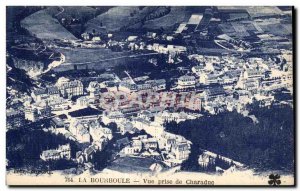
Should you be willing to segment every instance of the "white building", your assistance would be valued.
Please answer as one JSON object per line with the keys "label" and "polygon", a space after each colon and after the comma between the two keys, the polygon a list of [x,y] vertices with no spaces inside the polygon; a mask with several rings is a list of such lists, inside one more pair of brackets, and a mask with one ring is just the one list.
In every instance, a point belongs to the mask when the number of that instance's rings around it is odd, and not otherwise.
{"label": "white building", "polygon": [[61,145],[56,149],[46,150],[41,153],[40,158],[45,161],[54,160],[64,159],[69,160],[71,159],[71,149],[69,144],[65,144],[67,145]]}
{"label": "white building", "polygon": [[182,89],[187,88],[194,88],[196,83],[196,80],[194,76],[189,76],[185,75],[178,78],[178,88]]}

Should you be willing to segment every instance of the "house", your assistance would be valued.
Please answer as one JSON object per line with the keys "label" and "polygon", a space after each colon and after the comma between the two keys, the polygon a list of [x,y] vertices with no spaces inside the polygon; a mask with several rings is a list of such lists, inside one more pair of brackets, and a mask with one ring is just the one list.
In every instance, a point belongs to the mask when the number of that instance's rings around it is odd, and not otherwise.
{"label": "house", "polygon": [[60,118],[58,117],[54,117],[56,118],[52,118],[50,121],[50,126],[56,129],[64,129],[65,127],[64,121]]}
{"label": "house", "polygon": [[149,149],[153,150],[157,150],[158,148],[158,142],[156,138],[147,138],[149,139],[144,139],[142,140],[144,147],[147,151]]}
{"label": "house", "polygon": [[64,159],[69,160],[71,159],[71,149],[70,144],[65,144],[67,145],[58,145],[60,146],[56,149],[46,150],[41,153],[40,158],[45,161],[54,160]]}
{"label": "house", "polygon": [[81,37],[85,40],[90,40],[92,37],[93,36],[89,33],[84,32],[86,33],[81,34]]}
{"label": "house", "polygon": [[130,42],[137,40],[138,36],[128,36],[127,41]]}
{"label": "house", "polygon": [[35,102],[37,102],[47,99],[49,96],[47,90],[48,89],[36,89],[32,91],[31,96]]}
{"label": "house", "polygon": [[216,84],[220,82],[219,81],[222,79],[218,76],[220,75],[214,74],[201,73],[200,75],[199,82],[206,85],[212,84]]}
{"label": "house", "polygon": [[125,121],[118,124],[118,130],[123,136],[126,132],[130,133],[133,133],[137,131],[137,129],[133,127],[132,123],[130,122]]}
{"label": "house", "polygon": [[161,91],[166,89],[166,80],[164,79],[160,79],[156,80],[149,80],[144,83],[149,84],[150,84],[152,89],[152,90],[157,91]]}
{"label": "house", "polygon": [[80,107],[87,107],[91,104],[89,103],[94,103],[92,102],[94,101],[87,96],[81,96],[83,97],[79,97],[76,101],[76,105]]}
{"label": "house", "polygon": [[88,122],[79,120],[75,120],[70,123],[69,130],[76,139],[78,142],[83,143],[89,143],[91,142],[91,138],[89,130],[90,130],[89,127],[90,129]]}
{"label": "house", "polygon": [[145,84],[137,84],[137,91],[141,91],[148,92],[146,91],[151,92],[152,90],[152,85],[147,83],[143,83]]}
{"label": "house", "polygon": [[78,151],[76,154],[76,160],[78,164],[84,164],[85,160],[85,159],[84,155],[82,151]]}
{"label": "house", "polygon": [[215,165],[215,158],[214,158],[211,156],[204,153],[200,155],[199,154],[198,163],[201,167],[206,167],[210,165]]}
{"label": "house", "polygon": [[20,111],[21,110],[8,109],[6,112],[6,125],[7,129],[12,129],[22,127],[25,123],[25,116],[24,112]]}
{"label": "house", "polygon": [[62,77],[60,78],[59,78],[56,84],[60,92],[63,97],[67,97],[78,96],[83,95],[83,85],[81,81],[77,80],[70,81],[69,79]]}
{"label": "house", "polygon": [[189,119],[195,119],[197,118],[193,115],[188,114],[184,112],[178,112],[162,111],[164,112],[157,113],[155,116],[154,121],[160,124],[164,124],[165,122],[169,122],[174,121],[178,123]]}
{"label": "house", "polygon": [[125,117],[123,113],[119,111],[114,111],[110,112],[106,111],[103,113],[102,122],[106,125],[112,122],[118,123],[123,121]]}
{"label": "house", "polygon": [[200,75],[204,70],[204,67],[201,65],[197,65],[199,66],[193,66],[192,68],[192,72],[198,75],[199,77]]}
{"label": "house", "polygon": [[87,90],[90,94],[91,99],[92,98],[95,98],[95,94],[96,95],[100,93],[100,88],[101,88],[98,82],[97,81],[93,81],[91,82],[90,82],[88,87]]}
{"label": "house", "polygon": [[101,38],[98,36],[94,36],[92,39],[92,41],[97,42],[101,41]]}
{"label": "house", "polygon": [[134,127],[140,130],[144,130],[149,134],[154,137],[159,137],[164,131],[164,127],[160,124],[156,122],[152,122],[141,118],[136,118],[132,120],[132,123]]}
{"label": "house", "polygon": [[107,144],[109,140],[107,138],[104,137],[100,138],[101,139],[95,141],[94,139],[93,144],[98,151],[102,151]]}
{"label": "house", "polygon": [[141,151],[143,147],[143,142],[138,138],[140,137],[134,137],[133,136],[131,145],[135,150],[135,152],[141,152]]}
{"label": "house", "polygon": [[153,121],[154,117],[154,114],[148,110],[144,110],[140,112],[139,112],[137,116],[137,117],[142,118],[149,121]]}
{"label": "house", "polygon": [[146,36],[149,38],[155,38],[157,34],[154,32],[147,32]]}
{"label": "house", "polygon": [[121,91],[125,92],[126,93],[136,92],[138,88],[136,84],[128,83],[129,82],[124,82],[122,81],[119,85],[118,90]]}
{"label": "house", "polygon": [[53,99],[57,99],[60,98],[60,92],[58,88],[59,87],[53,86],[49,86],[51,87],[47,87],[47,91],[49,98],[53,100]]}
{"label": "house", "polygon": [[112,132],[111,129],[102,127],[99,125],[93,125],[95,126],[90,126],[90,134],[92,137],[92,139],[96,141],[101,139],[104,138],[110,140],[113,138]]}
{"label": "house", "polygon": [[190,151],[188,143],[185,141],[181,141],[183,142],[176,142],[176,144],[172,147],[171,148],[171,152],[174,153],[176,159],[179,160],[187,160],[191,151]]}
{"label": "house", "polygon": [[205,90],[204,91],[202,94],[204,99],[207,100],[209,100],[213,98],[221,97],[226,95],[226,93],[223,88],[224,87],[218,86],[217,87],[213,87]]}
{"label": "house", "polygon": [[247,78],[254,79],[260,79],[264,77],[264,76],[263,72],[257,69],[246,69],[243,74],[244,79],[249,79]]}
{"label": "house", "polygon": [[185,75],[178,78],[178,88],[182,89],[187,88],[195,88],[196,81],[194,76],[189,76]]}
{"label": "house", "polygon": [[93,155],[97,150],[95,146],[94,145],[90,145],[89,147],[84,150],[84,153],[85,159],[87,162],[93,159]]}
{"label": "house", "polygon": [[32,107],[36,109],[38,116],[40,119],[45,118],[49,118],[51,116],[52,108],[49,106],[48,101],[40,101],[42,102],[38,102],[32,105]]}
{"label": "house", "polygon": [[187,47],[175,45],[167,45],[167,50],[170,54],[170,52],[179,53],[186,52],[187,49],[185,48]]}
{"label": "house", "polygon": [[24,111],[25,115],[25,119],[30,121],[35,122],[38,118],[38,113],[37,109],[30,106],[28,106]]}
{"label": "house", "polygon": [[178,34],[178,33],[182,33],[183,31],[187,30],[187,25],[186,27],[187,23],[181,23],[178,27],[176,31],[174,32]]}
{"label": "house", "polygon": [[131,143],[125,147],[123,148],[121,152],[126,155],[136,155],[140,153],[142,151],[143,147],[143,142],[137,137],[133,137]]}

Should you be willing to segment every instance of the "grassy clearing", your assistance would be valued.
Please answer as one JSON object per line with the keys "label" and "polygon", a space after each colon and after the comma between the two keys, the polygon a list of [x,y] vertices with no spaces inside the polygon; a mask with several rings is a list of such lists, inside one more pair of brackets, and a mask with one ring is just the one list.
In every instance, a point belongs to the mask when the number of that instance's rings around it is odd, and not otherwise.
{"label": "grassy clearing", "polygon": [[37,37],[37,38],[50,40],[55,39],[76,39],[76,37],[74,36],[67,30],[55,19],[50,16],[45,10],[41,10],[27,17],[21,21],[21,26],[26,29],[32,34]]}

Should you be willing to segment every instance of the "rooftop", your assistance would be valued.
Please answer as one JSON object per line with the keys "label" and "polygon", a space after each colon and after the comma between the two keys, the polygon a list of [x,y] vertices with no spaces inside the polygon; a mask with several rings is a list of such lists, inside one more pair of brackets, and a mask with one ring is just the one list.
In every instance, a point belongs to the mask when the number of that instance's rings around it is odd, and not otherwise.
{"label": "rooftop", "polygon": [[82,117],[87,116],[98,115],[102,113],[102,111],[89,107],[81,109],[75,111],[69,112],[69,115],[72,117]]}

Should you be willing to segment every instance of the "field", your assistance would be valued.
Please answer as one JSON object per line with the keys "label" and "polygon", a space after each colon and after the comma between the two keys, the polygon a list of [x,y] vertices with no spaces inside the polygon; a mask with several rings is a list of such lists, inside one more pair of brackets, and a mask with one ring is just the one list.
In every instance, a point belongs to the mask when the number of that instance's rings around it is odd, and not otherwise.
{"label": "field", "polygon": [[47,10],[41,10],[27,17],[21,21],[21,26],[26,29],[32,34],[38,38],[47,40],[60,39],[76,39],[76,37],[74,36],[67,30],[55,19],[50,16],[46,11]]}
{"label": "field", "polygon": [[91,7],[81,6],[68,6],[60,7],[54,6],[56,7],[48,7],[47,10],[48,13],[58,19],[66,18],[70,19],[69,18],[85,19],[89,19],[93,18],[96,14],[97,10]]}
{"label": "field", "polygon": [[292,34],[292,24],[285,24],[276,23],[272,24],[264,25],[259,25],[264,31],[271,34],[280,36],[285,37]]}
{"label": "field", "polygon": [[109,49],[90,49],[78,48],[76,49],[58,49],[58,51],[65,55],[66,59],[65,63],[55,68],[54,67],[54,71],[58,72],[71,70],[76,69],[80,70],[85,69],[91,69],[100,70],[117,66],[123,65],[134,62],[139,61],[148,58],[144,56],[134,58],[129,56],[131,56],[134,54],[127,52],[114,52]]}
{"label": "field", "polygon": [[145,22],[144,28],[155,29],[159,29],[162,27],[165,29],[172,29],[172,28],[175,24],[188,21],[190,17],[193,12],[191,11],[186,11],[187,7],[171,7],[171,9],[170,13],[162,17],[152,20]]}
{"label": "field", "polygon": [[206,7],[171,7],[171,10],[165,14],[162,13],[162,7],[157,7],[152,6],[143,8],[137,7],[115,7],[110,9],[106,12],[89,21],[86,26],[87,26],[86,31],[91,31],[94,29],[98,30],[117,31],[125,27],[133,29],[137,29],[144,28],[154,30],[163,28],[168,30],[173,29],[174,25],[183,22],[187,22],[193,13],[203,13],[205,8]]}
{"label": "field", "polygon": [[274,6],[218,6],[218,9],[228,10],[247,10],[247,11],[252,18],[266,17],[271,16],[276,16],[281,14],[282,12],[278,7]]}
{"label": "field", "polygon": [[108,59],[113,58],[129,55],[129,53],[127,52],[114,52],[109,49],[102,48],[94,49],[74,48],[76,49],[58,49],[58,51],[64,54],[66,58],[65,64],[66,63],[90,63]]}
{"label": "field", "polygon": [[93,29],[100,30],[104,28],[109,32],[112,31],[117,31],[121,29],[123,27],[127,27],[135,23],[141,22],[141,20],[154,10],[155,10],[155,7],[146,7],[142,9],[139,9],[139,7],[127,7],[124,6],[120,7],[114,7],[110,9],[106,12],[87,22],[86,27],[86,31],[92,31]]}

